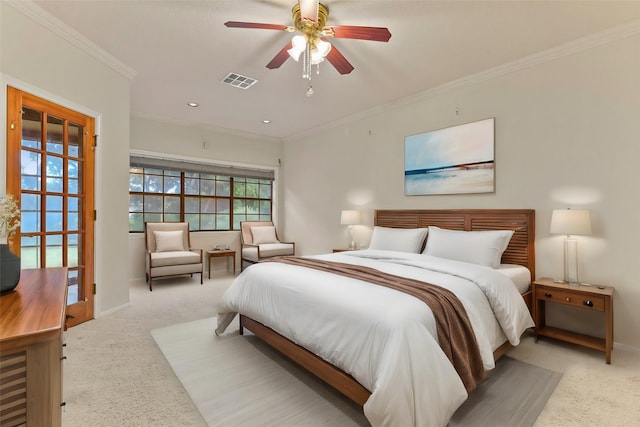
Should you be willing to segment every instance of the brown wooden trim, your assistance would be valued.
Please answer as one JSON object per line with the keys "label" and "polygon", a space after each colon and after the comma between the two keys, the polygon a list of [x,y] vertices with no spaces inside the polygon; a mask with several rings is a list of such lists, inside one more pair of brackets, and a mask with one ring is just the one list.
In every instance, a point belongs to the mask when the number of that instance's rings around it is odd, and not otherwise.
{"label": "brown wooden trim", "polygon": [[[6,165],[20,165],[21,133],[20,135],[21,123],[21,103],[20,92],[9,87],[7,87],[7,120],[6,153]],[[18,199],[18,203],[20,203],[20,196],[21,178],[20,173],[15,174],[9,173],[9,167],[7,167],[6,174],[6,190],[7,194],[11,194]],[[20,239],[12,238],[8,243],[13,253],[19,255],[20,247]]]}
{"label": "brown wooden trim", "polygon": [[[502,345],[497,348],[493,353],[494,361],[496,361],[505,354],[512,348],[512,346],[509,341],[505,341]],[[485,374],[486,376],[486,372],[485,370]]]}
{"label": "brown wooden trim", "polygon": [[[83,203],[79,228],[72,233],[78,235],[81,258],[78,267],[69,268],[69,270],[78,270],[81,275],[82,297],[78,302],[68,306],[67,313],[71,316],[68,327],[93,318],[94,314],[94,299],[93,295],[95,250],[94,245],[95,153],[94,142],[95,123],[94,118],[9,86],[7,86],[7,170],[6,174],[7,192],[20,199],[21,192],[40,195],[53,194],[62,196],[77,197]],[[47,125],[47,116],[54,116],[63,120],[62,137],[66,144],[69,123],[81,126],[84,132],[79,148],[83,154],[77,157],[70,157],[67,152],[60,154],[49,153],[50,156],[63,159],[64,169],[68,170],[68,160],[77,161],[80,166],[79,186],[82,190],[77,194],[68,193],[67,180],[61,193],[45,192],[44,190],[32,191],[21,189],[21,173],[20,169],[22,144],[22,111],[24,106],[42,113],[42,145],[39,149],[23,148],[27,151],[46,153]],[[10,241],[12,251],[18,255],[20,254],[20,228]],[[66,239],[63,239],[63,265],[67,265]],[[46,247],[41,244],[41,259],[46,261]],[[65,223],[62,232],[53,233],[65,236],[69,234]],[[41,166],[42,179],[46,177],[45,171],[46,165],[44,160]],[[31,234],[42,236],[49,234],[43,231]],[[46,215],[42,214],[41,221],[46,221]],[[42,230],[47,230],[43,223]],[[63,208],[66,212],[66,203]]]}

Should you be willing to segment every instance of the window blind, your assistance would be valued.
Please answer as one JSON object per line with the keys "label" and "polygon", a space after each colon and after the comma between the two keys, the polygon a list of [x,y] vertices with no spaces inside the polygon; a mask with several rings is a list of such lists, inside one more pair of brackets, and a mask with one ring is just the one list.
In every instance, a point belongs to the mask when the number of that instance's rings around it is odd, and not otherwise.
{"label": "window blind", "polygon": [[130,167],[140,167],[175,170],[198,173],[204,173],[236,177],[274,180],[274,171],[248,168],[244,167],[227,166],[205,163],[200,163],[177,160],[173,160],[130,155]]}

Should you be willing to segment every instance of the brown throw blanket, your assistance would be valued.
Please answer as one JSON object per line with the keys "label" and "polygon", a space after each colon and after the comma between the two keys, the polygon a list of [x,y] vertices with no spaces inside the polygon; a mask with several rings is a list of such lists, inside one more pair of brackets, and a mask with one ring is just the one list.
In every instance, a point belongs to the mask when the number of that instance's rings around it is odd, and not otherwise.
{"label": "brown throw blanket", "polygon": [[438,338],[440,346],[453,365],[463,382],[468,393],[474,390],[482,379],[484,374],[483,364],[476,338],[466,312],[460,300],[450,291],[439,286],[417,280],[390,274],[368,267],[309,258],[287,257],[276,257],[265,261],[279,262],[333,273],[387,287],[404,292],[419,299],[429,306],[434,315],[436,321]]}

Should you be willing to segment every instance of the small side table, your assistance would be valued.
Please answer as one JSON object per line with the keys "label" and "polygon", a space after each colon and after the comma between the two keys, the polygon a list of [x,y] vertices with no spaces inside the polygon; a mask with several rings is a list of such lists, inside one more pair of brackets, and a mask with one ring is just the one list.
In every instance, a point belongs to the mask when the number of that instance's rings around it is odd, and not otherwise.
{"label": "small side table", "polygon": [[[571,284],[565,283],[557,283],[549,278],[542,278],[532,282],[532,290],[534,302],[533,307],[533,316],[535,324],[535,341],[537,342],[538,336],[544,336],[587,347],[605,352],[607,365],[611,363],[611,353],[613,345],[613,298],[614,288],[609,286]],[[582,308],[603,313],[606,329],[606,335],[604,339],[577,333],[554,327],[546,326],[546,302],[550,302]]]}
{"label": "small side table", "polygon": [[232,258],[233,266],[233,272],[235,276],[236,270],[236,251],[232,250],[210,250],[206,252],[207,258],[207,262],[209,269],[209,280],[211,277],[211,259],[218,257],[228,257]]}

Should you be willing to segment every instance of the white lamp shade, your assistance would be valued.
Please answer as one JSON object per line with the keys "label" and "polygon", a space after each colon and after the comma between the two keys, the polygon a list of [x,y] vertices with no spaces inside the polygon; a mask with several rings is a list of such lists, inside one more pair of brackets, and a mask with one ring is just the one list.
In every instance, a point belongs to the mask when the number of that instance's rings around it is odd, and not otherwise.
{"label": "white lamp shade", "polygon": [[317,64],[323,61],[326,56],[327,56],[331,49],[331,43],[318,39],[314,41],[315,46],[311,52],[311,64]]}
{"label": "white lamp shade", "polygon": [[586,235],[591,234],[591,226],[589,210],[579,209],[565,209],[563,210],[554,210],[552,214],[550,230],[550,234],[577,235]]}
{"label": "white lamp shade", "polygon": [[360,224],[361,220],[361,218],[360,211],[354,210],[342,210],[341,215],[341,225],[355,225]]}
{"label": "white lamp shade", "polygon": [[324,61],[324,58],[315,47],[311,51],[311,64],[315,65],[320,63]]}
{"label": "white lamp shade", "polygon": [[292,38],[292,48],[287,51],[290,56],[296,61],[299,61],[299,58],[302,52],[304,52],[306,48],[307,42],[306,38],[302,35],[297,35]]}

